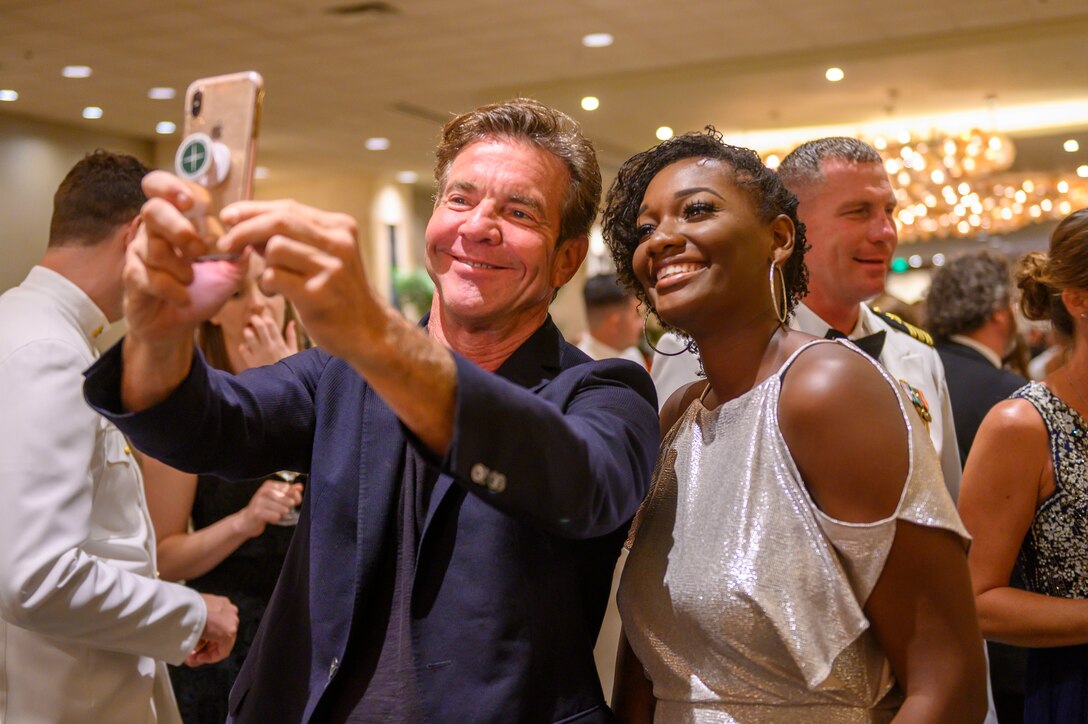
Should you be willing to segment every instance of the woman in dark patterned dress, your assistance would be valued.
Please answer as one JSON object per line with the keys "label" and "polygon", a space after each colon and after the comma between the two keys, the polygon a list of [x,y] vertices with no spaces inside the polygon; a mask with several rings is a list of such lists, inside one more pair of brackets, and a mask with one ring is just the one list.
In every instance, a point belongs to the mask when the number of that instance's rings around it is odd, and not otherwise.
{"label": "woman in dark patterned dress", "polygon": [[[294,528],[281,524],[293,508],[301,502],[302,485],[277,479],[227,482],[213,476],[184,474],[148,457],[144,462],[148,503],[156,532],[159,574],[166,580],[183,581],[198,591],[226,596],[238,607],[239,625],[236,643],[229,657],[218,664],[196,668],[170,667],[171,678],[183,720],[190,724],[225,721],[228,695],[252,641],[279,574]],[[267,297],[256,284],[265,262],[252,254],[247,275],[217,315],[200,327],[197,342],[210,365],[236,373],[265,364],[272,364],[308,345],[288,304],[282,296]]]}
{"label": "woman in dark patterned dress", "polygon": [[[1026,683],[1025,722],[1088,722],[1088,588],[1088,402],[1088,209],[1082,209],[1065,218],[1053,232],[1048,254],[1032,253],[1022,259],[1016,278],[1023,293],[1021,306],[1028,319],[1051,319],[1056,331],[1072,342],[1068,361],[1040,383],[1032,382],[992,409],[981,425],[965,467],[959,502],[960,513],[974,540],[969,559],[982,633],[990,639],[1030,648]],[[1011,589],[1008,577],[1019,559],[1027,590]]]}

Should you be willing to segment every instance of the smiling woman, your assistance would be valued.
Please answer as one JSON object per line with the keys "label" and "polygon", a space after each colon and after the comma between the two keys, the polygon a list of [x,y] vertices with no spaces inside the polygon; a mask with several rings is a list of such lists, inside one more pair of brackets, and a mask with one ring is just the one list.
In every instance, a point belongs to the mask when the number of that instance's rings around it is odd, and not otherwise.
{"label": "smiling woman", "polygon": [[[798,241],[779,268],[786,292],[781,302],[788,312],[807,292],[808,273],[803,260],[807,247],[804,241],[804,227],[796,220],[797,201],[762,163],[753,152],[721,143],[719,135],[710,130],[707,134],[688,134],[665,143],[628,161],[610,190],[602,221],[621,281],[634,289],[640,300],[656,310],[656,281],[649,283],[646,254],[642,242],[661,223],[647,207],[644,194],[652,179],[674,163],[681,169],[669,169],[669,175],[681,173],[681,180],[691,184],[675,202],[672,217],[680,221],[694,220],[698,217],[722,224],[715,207],[723,207],[727,225],[746,217],[768,222],[782,216],[789,218]],[[670,256],[670,263],[703,268],[707,266],[699,245],[695,244],[687,252],[692,257]],[[721,179],[724,171],[733,180],[726,185],[716,184],[713,188],[701,185],[700,178]],[[683,327],[666,314],[659,317],[666,328]],[[666,274],[680,273],[684,266],[667,269]],[[635,268],[641,264],[642,274]],[[766,258],[762,266],[767,271]]]}
{"label": "smiling woman", "polygon": [[723,717],[740,721],[887,721],[900,712],[921,721],[980,721],[985,711],[984,662],[966,567],[966,535],[944,486],[927,433],[892,377],[850,343],[815,339],[783,324],[806,285],[804,229],[796,219],[797,200],[751,151],[726,145],[712,132],[676,137],[624,163],[608,196],[603,231],[620,273],[661,320],[697,342],[707,379],[678,390],[661,410],[664,437],[653,486],[634,522],[618,598],[625,631],[618,658],[614,706],[623,721],[683,721]]}

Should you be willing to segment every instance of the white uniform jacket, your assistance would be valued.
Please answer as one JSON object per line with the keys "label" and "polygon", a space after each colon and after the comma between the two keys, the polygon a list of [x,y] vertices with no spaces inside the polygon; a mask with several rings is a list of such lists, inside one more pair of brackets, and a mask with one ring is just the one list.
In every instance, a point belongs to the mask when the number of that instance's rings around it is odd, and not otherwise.
{"label": "white uniform jacket", "polygon": [[[958,497],[961,475],[961,470],[951,406],[943,366],[934,348],[889,325],[863,304],[857,325],[847,335],[854,339],[884,330],[887,336],[879,360],[894,377],[921,391],[927,402],[932,420],[929,424],[929,432],[939,457],[946,485],[954,500]],[[681,386],[697,379],[698,361],[694,355],[684,353],[677,356],[655,355],[651,369],[661,406]],[[823,338],[831,327],[803,304],[798,304],[790,323],[792,328]],[[682,349],[682,343],[676,335],[669,334],[659,340],[658,348],[666,352]]]}
{"label": "white uniform jacket", "polygon": [[634,346],[623,349],[616,349],[595,338],[590,332],[586,331],[581,341],[577,346],[582,351],[595,360],[619,358],[629,360],[645,368],[646,364],[641,352]]}
{"label": "white uniform jacket", "polygon": [[86,294],[61,274],[36,266],[22,284],[0,297],[0,486],[0,723],[50,722],[139,723],[179,721],[164,662],[180,663],[197,644],[206,620],[206,607],[196,591],[156,579],[154,538],[139,469],[120,431],[93,412],[82,399],[82,372],[98,355],[92,341],[107,326],[107,319]]}

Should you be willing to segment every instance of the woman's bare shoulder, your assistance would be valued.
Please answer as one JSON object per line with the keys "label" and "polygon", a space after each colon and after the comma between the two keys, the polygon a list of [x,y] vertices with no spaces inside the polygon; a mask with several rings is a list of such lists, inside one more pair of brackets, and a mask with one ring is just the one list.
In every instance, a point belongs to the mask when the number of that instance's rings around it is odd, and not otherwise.
{"label": "woman's bare shoulder", "polygon": [[696,399],[703,394],[708,384],[706,380],[700,379],[679,388],[672,394],[661,408],[659,417],[662,436],[664,437],[692,403]]}
{"label": "woman's bare shoulder", "polygon": [[834,518],[854,522],[869,522],[887,517],[895,510],[910,469],[907,424],[893,385],[870,360],[840,344],[819,344],[805,350],[784,375],[779,406],[780,429],[804,482],[819,507]]}
{"label": "woman's bare shoulder", "polygon": [[894,396],[889,394],[890,386],[873,362],[841,344],[828,343],[811,345],[800,354],[783,376],[781,407],[800,414],[826,415],[837,409],[855,409],[858,404],[872,402],[874,396],[894,401]]}

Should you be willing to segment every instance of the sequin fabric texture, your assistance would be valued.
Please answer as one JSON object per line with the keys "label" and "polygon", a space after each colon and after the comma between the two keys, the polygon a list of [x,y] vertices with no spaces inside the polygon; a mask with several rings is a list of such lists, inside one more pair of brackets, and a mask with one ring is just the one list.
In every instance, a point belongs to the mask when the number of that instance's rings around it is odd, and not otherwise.
{"label": "sequin fabric texture", "polygon": [[1020,550],[1019,560],[1028,590],[1051,596],[1069,598],[1088,598],[1088,444],[1085,420],[1041,383],[1032,382],[1014,393],[1011,397],[1025,399],[1035,407],[1044,421],[1049,436],[1056,490],[1038,509]]}
{"label": "sequin fabric texture", "polygon": [[650,494],[636,517],[630,541],[632,549],[619,588],[619,605],[627,638],[653,682],[658,722],[877,722],[890,720],[903,700],[862,608],[883,569],[899,520],[947,529],[968,540],[942,479],[932,443],[894,380],[873,363],[897,394],[911,457],[910,472],[896,511],[890,518],[868,524],[841,523],[823,514],[809,496],[778,427],[777,412],[782,376],[795,358],[812,344],[842,344],[857,352],[849,343],[819,340],[799,349],[778,372],[744,395],[709,411],[695,400],[664,440]]}

